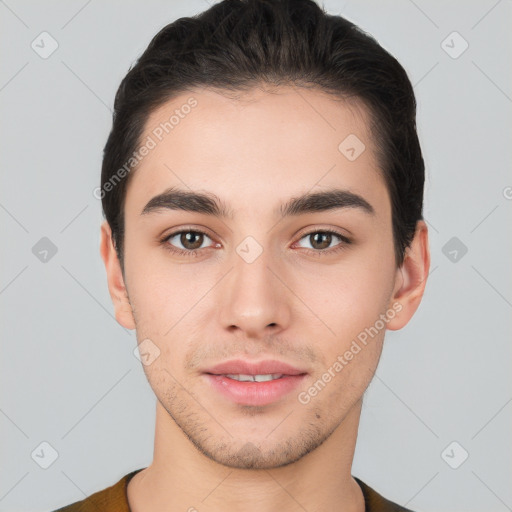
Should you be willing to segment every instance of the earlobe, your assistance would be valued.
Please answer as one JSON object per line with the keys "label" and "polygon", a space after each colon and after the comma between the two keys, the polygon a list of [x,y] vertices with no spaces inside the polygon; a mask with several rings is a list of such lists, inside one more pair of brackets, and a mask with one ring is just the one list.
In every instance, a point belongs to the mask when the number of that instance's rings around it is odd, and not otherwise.
{"label": "earlobe", "polygon": [[104,263],[107,275],[107,280],[109,291],[114,307],[115,313],[115,317],[119,324],[128,329],[135,329],[135,323],[132,308],[129,299],[120,264],[113,242],[111,229],[107,221],[104,221],[101,226],[100,237],[100,254]]}
{"label": "earlobe", "polygon": [[417,223],[415,235],[410,245],[406,251],[404,261],[401,267],[397,269],[395,281],[395,288],[392,295],[390,305],[397,312],[396,316],[387,323],[387,329],[392,330],[397,330],[403,328],[410,320],[416,311],[420,303],[423,296],[430,266],[430,254],[428,242],[428,229],[426,223],[422,220]]}

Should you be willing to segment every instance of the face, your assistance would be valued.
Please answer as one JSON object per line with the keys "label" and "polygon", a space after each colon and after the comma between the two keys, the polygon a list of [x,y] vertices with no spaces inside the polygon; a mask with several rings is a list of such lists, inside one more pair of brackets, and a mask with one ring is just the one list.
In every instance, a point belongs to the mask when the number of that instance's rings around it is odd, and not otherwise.
{"label": "face", "polygon": [[[148,355],[144,370],[161,406],[201,452],[219,463],[238,468],[270,468],[289,464],[315,449],[334,433],[361,398],[377,368],[387,321],[397,315],[401,306],[393,300],[401,277],[395,264],[390,199],[375,158],[364,110],[359,105],[340,102],[318,91],[282,87],[272,93],[254,90],[236,101],[202,88],[179,96],[150,114],[142,141],[155,141],[131,178],[125,202],[125,283],[140,345]],[[209,202],[172,196],[155,198],[169,191],[205,194]],[[179,112],[167,134],[161,127],[175,112]],[[305,194],[318,194],[312,199],[289,203]]]}

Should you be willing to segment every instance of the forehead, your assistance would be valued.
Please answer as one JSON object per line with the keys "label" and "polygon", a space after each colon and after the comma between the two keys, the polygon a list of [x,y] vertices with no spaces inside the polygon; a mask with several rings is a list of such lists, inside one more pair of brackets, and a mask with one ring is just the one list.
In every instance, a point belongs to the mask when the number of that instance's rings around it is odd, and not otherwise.
{"label": "forehead", "polygon": [[[363,104],[355,100],[341,101],[319,90],[282,86],[267,90],[255,89],[231,97],[212,89],[193,89],[179,94],[148,115],[141,141],[151,147],[134,172],[127,191],[126,206],[141,210],[150,198],[173,186],[211,192],[227,201],[234,212],[265,205],[272,201],[272,212],[280,201],[311,190],[343,187],[356,193],[369,195],[373,202],[388,202],[387,191],[374,155],[374,142],[370,135],[367,112]],[[383,204],[385,210],[389,205]]]}

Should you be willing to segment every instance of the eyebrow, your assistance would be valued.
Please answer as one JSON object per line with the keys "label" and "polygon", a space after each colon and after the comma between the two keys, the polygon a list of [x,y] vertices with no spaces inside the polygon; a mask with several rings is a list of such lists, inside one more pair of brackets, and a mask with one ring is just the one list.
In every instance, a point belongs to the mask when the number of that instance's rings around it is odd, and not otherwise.
{"label": "eyebrow", "polygon": [[[176,187],[172,187],[152,198],[142,210],[141,215],[145,215],[164,210],[181,210],[191,212],[195,212],[217,217],[233,219],[235,213],[224,204],[215,194],[207,192],[187,191]],[[371,204],[358,194],[342,189],[332,189],[327,191],[311,193],[305,193],[297,197],[292,198],[275,210],[274,214],[284,216],[296,216],[307,213],[321,212],[338,209],[359,209],[368,215],[374,215],[375,211]]]}

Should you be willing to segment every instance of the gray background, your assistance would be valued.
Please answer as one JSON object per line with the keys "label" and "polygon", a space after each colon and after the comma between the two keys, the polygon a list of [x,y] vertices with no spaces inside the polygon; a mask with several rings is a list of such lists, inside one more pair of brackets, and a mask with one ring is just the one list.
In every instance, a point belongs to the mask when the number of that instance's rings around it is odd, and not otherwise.
{"label": "gray background", "polygon": [[[124,330],[115,322],[99,250],[100,202],[92,195],[99,182],[102,151],[111,125],[111,108],[118,83],[158,30],[175,19],[207,9],[206,1],[9,1],[0,1],[1,72],[0,83],[2,160],[0,218],[3,233],[0,296],[2,336],[0,425],[3,448],[0,469],[0,511],[45,511],[76,501],[115,482],[128,472],[148,465],[152,459],[155,399],[138,360],[134,357],[135,333]],[[342,14],[370,33],[404,65],[414,85],[418,102],[418,128],[427,167],[425,217],[430,226],[431,272],[423,301],[413,320],[400,332],[388,332],[379,368],[366,397],[352,472],[385,496],[418,511],[512,511],[512,463],[511,308],[510,227],[512,205],[511,146],[512,4],[510,0],[452,1],[431,0],[327,1],[322,4],[329,12]],[[46,30],[60,46],[45,60],[30,46]],[[57,247],[56,255],[39,253],[48,243],[45,236]],[[47,441],[59,456],[46,470],[39,465],[51,462],[52,449],[40,444]],[[466,450],[470,456],[456,470],[449,466],[459,464]],[[465,44],[456,31],[470,46],[455,58]]]}

